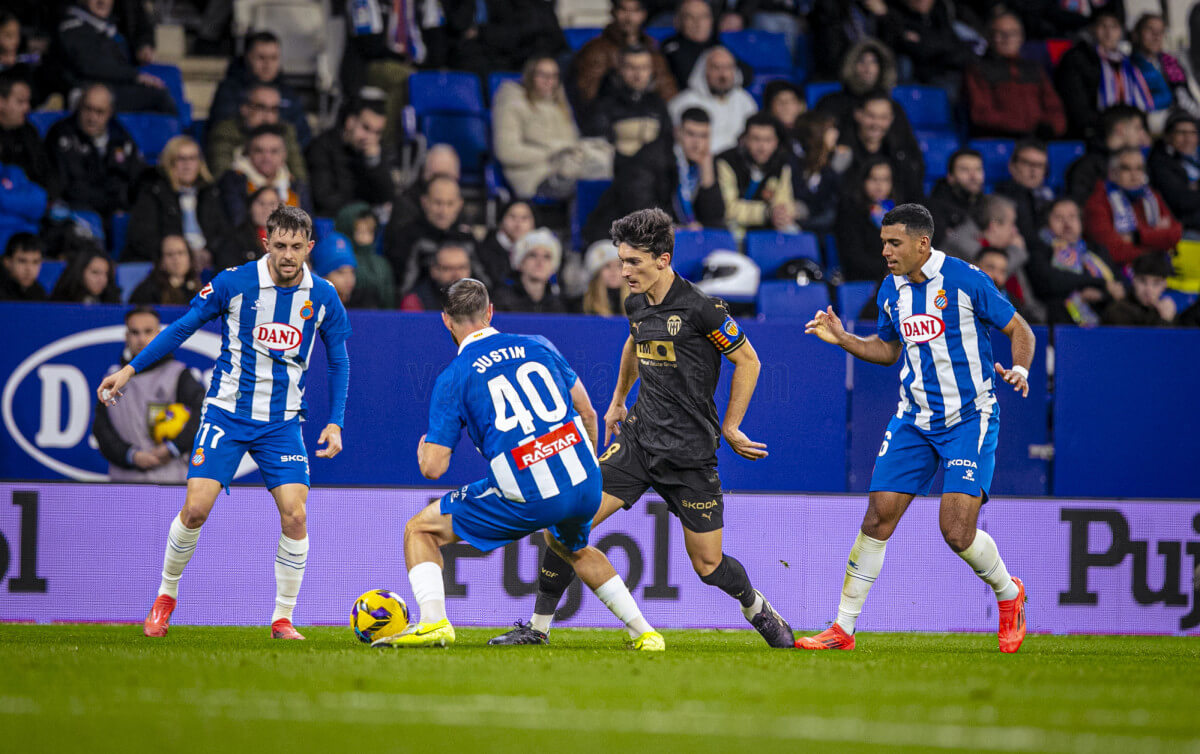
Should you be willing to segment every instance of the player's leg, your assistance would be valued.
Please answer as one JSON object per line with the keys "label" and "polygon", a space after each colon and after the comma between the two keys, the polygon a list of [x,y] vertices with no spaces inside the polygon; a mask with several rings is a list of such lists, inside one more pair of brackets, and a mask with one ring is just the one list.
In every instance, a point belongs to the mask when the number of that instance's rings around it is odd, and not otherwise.
{"label": "player's leg", "polygon": [[193,478],[188,481],[184,506],[170,525],[164,556],[160,586],[154,603],[144,623],[144,635],[151,637],[162,637],[167,634],[170,617],[176,605],[179,581],[197,546],[202,526],[209,514],[222,487],[219,481],[201,478]]}
{"label": "player's leg", "polygon": [[[400,633],[374,641],[371,646],[412,648],[421,647],[444,647],[455,643],[455,632],[446,615],[443,573],[444,562],[440,547],[460,541],[454,530],[452,515],[442,512],[442,501],[434,501],[407,521],[403,538],[405,559],[411,588],[418,606],[419,617]],[[461,494],[461,490],[449,494]]]}

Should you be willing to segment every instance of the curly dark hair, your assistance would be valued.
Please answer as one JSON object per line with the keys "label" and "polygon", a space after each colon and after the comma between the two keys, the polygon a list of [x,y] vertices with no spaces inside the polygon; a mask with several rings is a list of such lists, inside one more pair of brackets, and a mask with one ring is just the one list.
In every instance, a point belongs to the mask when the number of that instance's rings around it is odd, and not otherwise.
{"label": "curly dark hair", "polygon": [[668,253],[673,253],[674,243],[673,227],[671,218],[663,209],[653,208],[636,211],[613,222],[610,232],[613,243],[617,245],[626,244],[639,251],[645,252],[656,258]]}

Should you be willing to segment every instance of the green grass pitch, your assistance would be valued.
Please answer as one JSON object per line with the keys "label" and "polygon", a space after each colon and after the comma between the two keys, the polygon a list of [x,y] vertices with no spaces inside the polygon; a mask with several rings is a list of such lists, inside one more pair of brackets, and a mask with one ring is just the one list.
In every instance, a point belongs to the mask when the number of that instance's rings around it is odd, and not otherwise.
{"label": "green grass pitch", "polygon": [[669,649],[663,655],[622,651],[623,632],[555,629],[550,647],[486,647],[496,629],[460,629],[456,646],[442,650],[373,650],[355,641],[348,628],[302,627],[308,642],[271,642],[266,628],[174,626],[166,640],[145,640],[139,626],[3,625],[0,629],[0,751],[411,752],[457,751],[576,752],[922,751],[1200,752],[1200,641],[1195,638],[1030,636],[1018,655],[1000,655],[994,635],[862,634],[855,652],[770,651],[751,631],[664,631]]}

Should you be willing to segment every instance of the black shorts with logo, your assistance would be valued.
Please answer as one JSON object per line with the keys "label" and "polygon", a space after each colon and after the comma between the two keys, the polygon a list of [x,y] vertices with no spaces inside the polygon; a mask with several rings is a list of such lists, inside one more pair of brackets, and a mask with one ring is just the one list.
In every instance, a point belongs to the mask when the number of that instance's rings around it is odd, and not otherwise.
{"label": "black shorts with logo", "polygon": [[621,500],[627,510],[651,487],[665,500],[670,511],[679,518],[685,529],[699,533],[714,531],[723,528],[723,495],[714,456],[713,465],[700,468],[680,468],[671,463],[668,458],[649,453],[627,432],[616,437],[599,459],[603,478],[603,491]]}

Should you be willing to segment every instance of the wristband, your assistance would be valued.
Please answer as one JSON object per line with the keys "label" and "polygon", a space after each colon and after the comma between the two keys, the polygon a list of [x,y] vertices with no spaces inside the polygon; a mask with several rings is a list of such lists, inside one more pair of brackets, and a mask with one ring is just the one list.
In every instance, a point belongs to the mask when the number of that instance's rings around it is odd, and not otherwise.
{"label": "wristband", "polygon": [[1029,375],[1028,370],[1026,367],[1019,365],[1014,365],[1010,371],[1018,373],[1021,377],[1028,381],[1028,377]]}

